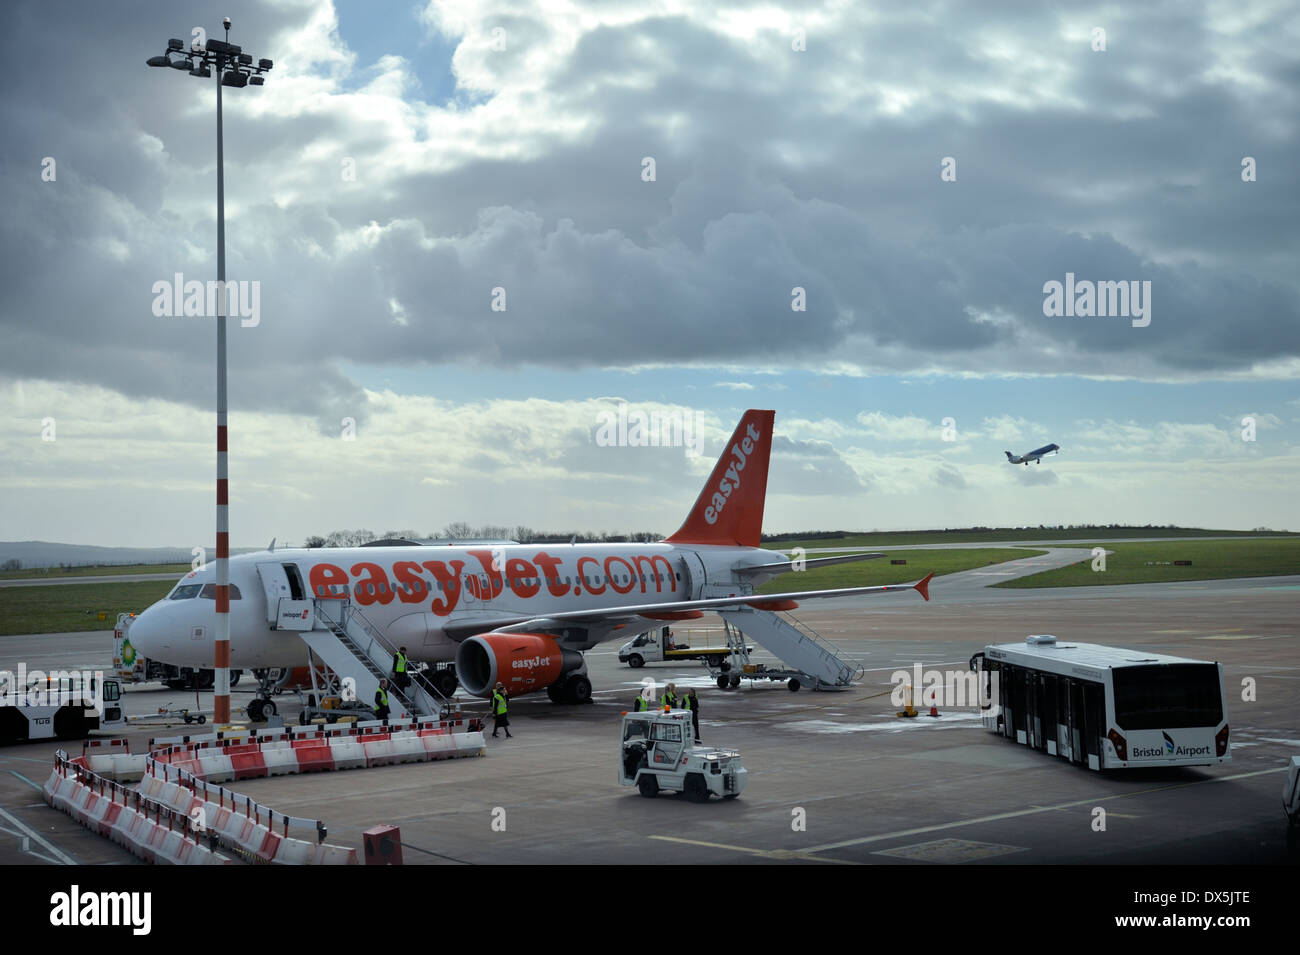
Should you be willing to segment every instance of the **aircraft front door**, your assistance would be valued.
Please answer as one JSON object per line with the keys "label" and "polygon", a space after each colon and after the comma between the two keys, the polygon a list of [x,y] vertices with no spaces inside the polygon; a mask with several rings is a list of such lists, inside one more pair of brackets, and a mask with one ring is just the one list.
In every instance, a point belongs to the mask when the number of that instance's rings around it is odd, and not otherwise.
{"label": "aircraft front door", "polygon": [[256,564],[257,572],[261,581],[266,600],[266,615],[268,623],[276,624],[280,599],[292,596],[289,580],[283,564],[267,562]]}

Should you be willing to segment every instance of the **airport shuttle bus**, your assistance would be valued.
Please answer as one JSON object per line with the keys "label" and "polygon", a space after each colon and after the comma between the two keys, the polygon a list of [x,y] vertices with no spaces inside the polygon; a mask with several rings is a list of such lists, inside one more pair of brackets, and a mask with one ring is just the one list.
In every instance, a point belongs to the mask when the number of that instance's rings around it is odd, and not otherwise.
{"label": "airport shuttle bus", "polygon": [[978,673],[983,724],[988,729],[1030,747],[1095,770],[1181,765],[1208,765],[1229,761],[1229,732],[1220,664],[1091,644],[1058,642],[1053,635],[1032,635],[1022,644],[990,645],[971,659],[971,668]]}

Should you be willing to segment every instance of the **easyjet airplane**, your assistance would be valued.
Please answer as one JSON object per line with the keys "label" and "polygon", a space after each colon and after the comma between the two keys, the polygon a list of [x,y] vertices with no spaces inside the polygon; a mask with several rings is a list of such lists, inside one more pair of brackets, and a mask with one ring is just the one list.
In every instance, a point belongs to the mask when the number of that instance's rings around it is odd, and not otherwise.
{"label": "easyjet airplane", "polygon": [[[917,583],[754,596],[754,587],[797,568],[787,556],[759,548],[774,417],[773,410],[746,411],[680,530],[658,544],[506,544],[495,546],[411,546],[279,550],[240,555],[230,559],[231,667],[237,669],[296,667],[304,665],[307,649],[296,632],[310,627],[312,600],[349,599],[392,646],[404,645],[413,661],[456,661],[455,676],[469,693],[484,697],[500,679],[514,696],[546,688],[555,701],[585,702],[592,692],[582,652],[607,639],[632,636],[668,621],[698,618],[705,612],[748,607],[768,611],[794,609],[797,601],[917,589],[928,601],[929,576]],[[177,666],[210,667],[214,660],[215,569],[209,565],[182,578],[171,593],[134,619],[129,638],[139,654]],[[865,554],[808,559],[800,565],[809,568],[879,556]]]}

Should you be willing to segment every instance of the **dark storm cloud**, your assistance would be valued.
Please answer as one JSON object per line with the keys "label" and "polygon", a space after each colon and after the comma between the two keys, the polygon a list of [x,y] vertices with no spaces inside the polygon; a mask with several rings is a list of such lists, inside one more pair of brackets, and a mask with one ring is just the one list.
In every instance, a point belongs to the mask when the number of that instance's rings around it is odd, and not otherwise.
{"label": "dark storm cloud", "polygon": [[[319,414],[323,429],[365,413],[362,393],[339,369],[340,362],[584,368],[645,362],[856,363],[869,369],[1189,376],[1242,371],[1261,361],[1300,356],[1300,310],[1293,278],[1298,188],[1283,171],[1296,149],[1296,58],[1283,41],[1285,7],[1233,35],[1178,4],[1106,13],[1107,53],[1087,48],[1088,21],[1044,7],[941,8],[923,30],[911,13],[849,11],[833,35],[810,34],[807,53],[790,52],[788,34],[772,30],[742,42],[689,15],[589,30],[552,70],[533,76],[528,63],[565,25],[515,12],[485,102],[514,95],[545,118],[573,117],[575,132],[537,133],[526,114],[433,113],[421,104],[312,92],[283,72],[226,100],[229,277],[262,282],[260,326],[231,329],[232,402]],[[201,4],[134,5],[106,18],[91,4],[73,8],[93,19],[96,42],[79,47],[76,71],[43,68],[69,26],[50,6],[17,3],[0,45],[10,76],[0,97],[3,290],[0,294],[0,375],[107,384],[129,394],[209,403],[211,323],[151,315],[152,284],[175,273],[206,280],[213,269],[213,119],[209,92],[181,73],[144,68],[143,59],[210,16]],[[1044,317],[1042,285],[1069,273],[1083,280],[1151,280],[1152,325],[1138,330],[1122,319]],[[306,21],[309,7],[257,7],[231,12],[250,50],[276,58]],[[1241,156],[1259,159],[1260,182],[1240,181]],[[41,157],[58,159],[58,182],[40,181]],[[939,181],[941,157],[957,159],[957,182]],[[642,157],[656,158],[656,182],[640,180]],[[790,310],[793,287],[806,289],[807,312]],[[340,161],[356,160],[356,182],[341,180]],[[506,290],[506,311],[489,308],[495,287]]]}

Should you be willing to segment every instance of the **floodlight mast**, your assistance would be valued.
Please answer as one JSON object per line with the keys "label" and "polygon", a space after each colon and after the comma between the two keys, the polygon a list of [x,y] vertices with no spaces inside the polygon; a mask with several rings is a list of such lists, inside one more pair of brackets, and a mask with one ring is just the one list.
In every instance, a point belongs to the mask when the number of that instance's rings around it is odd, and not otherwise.
{"label": "floodlight mast", "polygon": [[[217,297],[217,463],[216,486],[216,574],[214,648],[214,722],[219,726],[230,721],[229,519],[228,469],[226,312],[228,303],[226,287],[224,201],[223,86],[245,88],[250,77],[257,77],[257,87],[264,83],[260,75],[272,69],[272,60],[260,59],[254,68],[251,55],[243,54],[240,47],[229,42],[230,18],[223,19],[226,41],[209,41],[203,46],[193,45],[189,54],[183,52],[183,41],[170,39],[165,54],[148,59],[148,66],[187,69],[192,76],[207,78],[215,65],[217,100],[217,275],[219,293]],[[181,60],[171,60],[171,53],[181,53]]]}

